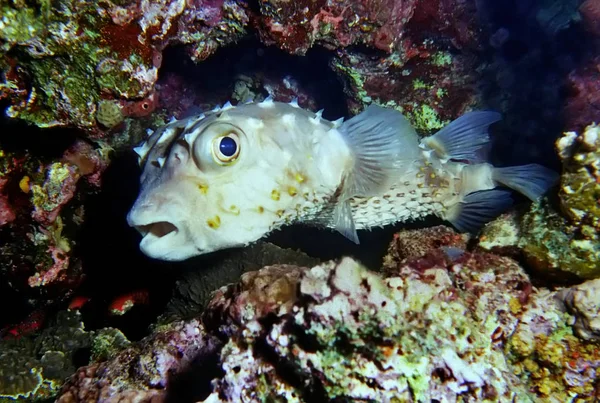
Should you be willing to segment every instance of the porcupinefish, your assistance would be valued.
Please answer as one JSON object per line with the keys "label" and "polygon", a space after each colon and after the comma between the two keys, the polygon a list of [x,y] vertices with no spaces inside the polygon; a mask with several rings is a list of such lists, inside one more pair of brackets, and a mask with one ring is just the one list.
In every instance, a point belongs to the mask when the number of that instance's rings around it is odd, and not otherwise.
{"label": "porcupinefish", "polygon": [[335,229],[354,242],[359,243],[357,231],[436,215],[463,232],[474,231],[506,210],[512,203],[510,187],[535,201],[554,184],[558,174],[538,164],[496,168],[481,156],[481,150],[489,141],[488,127],[500,119],[500,113],[488,111],[468,112],[429,137],[420,140],[415,130],[401,112],[375,105],[369,106],[361,113],[347,120],[328,121],[322,117],[322,111],[315,113],[300,108],[296,102],[280,103],[268,98],[263,102],[217,107],[213,111],[171,122],[158,129],[141,145],[135,148],[142,169],[140,193],[127,216],[128,223],[143,235],[139,248],[148,256],[160,260],[177,261],[219,250],[251,244],[284,225],[299,223]]}

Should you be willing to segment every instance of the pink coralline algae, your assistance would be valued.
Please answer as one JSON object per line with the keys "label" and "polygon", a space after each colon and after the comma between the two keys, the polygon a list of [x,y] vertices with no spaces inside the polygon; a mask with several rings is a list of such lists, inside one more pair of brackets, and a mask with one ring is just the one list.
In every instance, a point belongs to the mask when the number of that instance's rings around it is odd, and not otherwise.
{"label": "pink coralline algae", "polygon": [[[170,401],[183,392],[191,401],[222,402],[254,402],[284,399],[288,402],[346,400],[401,401],[458,401],[468,396],[467,401],[565,401],[575,395],[587,402],[597,393],[596,374],[600,367],[600,350],[578,337],[573,322],[597,328],[595,308],[600,304],[592,291],[596,286],[551,291],[533,286],[524,270],[512,259],[488,253],[463,250],[465,240],[440,227],[425,233],[406,231],[398,235],[383,266],[386,277],[366,270],[361,264],[348,257],[309,268],[280,264],[243,274],[238,283],[219,288],[200,320],[179,321],[159,328],[148,337],[105,361],[80,368],[62,387],[58,403],[86,400],[153,402]],[[394,245],[415,237],[430,245],[441,245],[421,252],[414,245],[396,253]],[[462,250],[459,254],[448,251],[450,247]]]}
{"label": "pink coralline algae", "polygon": [[77,182],[80,176],[78,169],[75,166],[61,163],[55,163],[48,168],[46,179],[42,185],[32,185],[34,210],[32,214],[33,219],[44,225],[50,225],[54,223],[63,206],[71,200],[75,193]]}
{"label": "pink coralline algae", "polygon": [[69,0],[63,0],[48,9],[39,9],[24,3],[4,4],[0,11],[0,71],[4,80],[0,83],[0,97],[10,100],[7,116],[23,119],[41,127],[72,126],[84,129],[90,137],[105,137],[104,130],[97,126],[95,118],[98,103],[104,99],[134,103],[131,116],[140,116],[141,111],[134,102],[148,102],[154,91],[164,48],[171,44],[187,44],[192,58],[199,61],[209,56],[221,45],[233,42],[244,33],[248,18],[244,5],[234,1],[190,1],[176,0],[105,3],[89,2],[82,4]]}
{"label": "pink coralline algae", "polygon": [[403,28],[412,15],[417,4],[416,0],[388,1],[370,1],[358,2],[354,1],[338,2],[332,1],[316,2],[304,1],[296,2],[293,7],[287,7],[283,1],[273,0],[260,3],[262,18],[260,22],[260,33],[264,43],[273,44],[291,53],[304,54],[315,42],[333,49],[359,43],[366,44],[387,52],[392,51],[402,36]]}
{"label": "pink coralline algae", "polygon": [[4,178],[0,178],[0,226],[4,225],[14,220],[16,216],[10,204],[7,196],[3,194],[3,189],[6,184],[8,180]]}
{"label": "pink coralline algae", "polygon": [[600,57],[596,57],[581,68],[575,70],[568,75],[568,83],[570,91],[564,111],[564,115],[567,120],[565,124],[566,131],[582,131],[591,122],[600,122]]}

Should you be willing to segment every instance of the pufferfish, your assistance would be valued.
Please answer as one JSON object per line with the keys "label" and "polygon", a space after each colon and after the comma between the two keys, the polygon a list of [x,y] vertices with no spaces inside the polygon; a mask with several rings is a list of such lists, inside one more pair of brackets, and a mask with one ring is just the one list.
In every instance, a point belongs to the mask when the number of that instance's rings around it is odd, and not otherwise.
{"label": "pufferfish", "polygon": [[488,127],[501,118],[499,113],[488,111],[468,112],[429,137],[420,140],[415,130],[401,112],[373,104],[357,115],[347,120],[328,121],[322,117],[322,110],[316,113],[300,108],[295,100],[290,103],[275,102],[270,97],[263,101],[217,107],[212,111],[169,123],[153,132],[145,143],[135,148],[142,169],[140,193],[127,216],[128,224],[143,234],[139,247],[145,255],[159,260],[176,261],[228,248],[247,246],[283,226],[299,223],[334,229],[359,244],[358,231],[435,215],[447,221],[460,231],[475,231],[511,206],[511,188],[535,201],[557,181],[558,174],[538,164],[496,168],[482,157],[481,149],[489,143]]}

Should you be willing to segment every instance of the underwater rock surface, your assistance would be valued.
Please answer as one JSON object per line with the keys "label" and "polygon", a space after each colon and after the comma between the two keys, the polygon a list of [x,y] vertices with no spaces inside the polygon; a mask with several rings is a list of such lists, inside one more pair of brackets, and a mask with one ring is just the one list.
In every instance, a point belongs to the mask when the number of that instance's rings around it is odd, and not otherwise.
{"label": "underwater rock surface", "polygon": [[85,330],[79,313],[71,311],[61,311],[49,326],[36,337],[20,337],[14,335],[0,339],[0,402],[23,401],[43,401],[56,395],[65,378],[71,375],[82,362],[80,356],[84,357],[83,351],[90,350],[92,359],[97,360],[106,360],[114,351],[118,351],[125,347],[129,342],[119,330],[107,328],[102,330],[89,332]]}
{"label": "underwater rock surface", "polygon": [[600,206],[599,202],[600,188],[600,152],[600,128],[595,123],[587,126],[583,132],[565,132],[563,136],[556,141],[556,148],[563,165],[563,170],[560,182],[557,201],[547,198],[535,203],[523,214],[507,214],[487,225],[479,239],[479,245],[485,249],[510,253],[510,248],[520,250],[530,267],[538,271],[542,276],[559,280],[591,279],[600,277]]}
{"label": "underwater rock surface", "polygon": [[[201,318],[162,326],[141,342],[134,344],[107,361],[80,368],[63,387],[59,402],[71,402],[86,399],[157,402],[172,398],[182,401],[259,401],[281,398],[291,401],[326,401],[332,399],[373,399],[379,401],[409,400],[472,401],[565,401],[575,394],[583,401],[590,401],[596,393],[596,372],[600,365],[600,351],[586,340],[596,330],[598,299],[591,282],[569,289],[553,291],[533,287],[523,269],[512,259],[482,252],[449,253],[443,246],[409,256],[396,252],[393,242],[384,267],[387,277],[368,271],[350,257],[310,267],[276,265],[243,274],[239,282],[219,289]],[[430,241],[448,239],[449,232],[430,233]]]}
{"label": "underwater rock surface", "polygon": [[[188,0],[78,2],[61,0],[0,2],[0,103],[11,123],[0,130],[0,295],[5,303],[0,332],[0,401],[37,401],[59,396],[59,402],[111,399],[126,401],[255,401],[285,397],[289,402],[335,399],[564,402],[575,396],[582,401],[600,400],[597,382],[600,298],[599,175],[600,119],[600,9],[596,0],[513,2],[445,0],[288,1]],[[119,329],[103,328],[102,317],[89,332],[78,313],[60,311],[54,321],[49,318],[68,301],[86,303],[81,288],[95,262],[82,258],[82,229],[91,219],[90,199],[102,193],[105,173],[151,130],[170,120],[229,101],[262,100],[267,94],[286,103],[296,97],[300,106],[315,111],[325,107],[325,114],[354,115],[373,103],[401,110],[421,134],[431,134],[467,110],[483,107],[503,112],[495,140],[510,157],[524,162],[563,163],[558,195],[507,213],[489,225],[477,240],[443,226],[396,233],[378,274],[349,258],[323,262],[303,254],[265,244],[223,255],[182,275],[168,295],[147,338],[131,344]],[[169,285],[165,272],[150,271],[150,261],[118,260],[112,240],[117,225],[84,248],[97,249],[106,270],[91,304],[108,305],[115,294],[121,316],[134,304],[132,291],[109,288],[122,280],[118,269],[135,267],[143,277],[156,276]],[[301,72],[312,63],[331,74],[338,87],[314,79],[314,71]],[[533,286],[526,269],[558,286],[551,289]],[[215,54],[230,51],[216,62],[218,68],[202,70]],[[251,37],[254,45],[229,46]],[[24,123],[42,129],[31,135]]]}

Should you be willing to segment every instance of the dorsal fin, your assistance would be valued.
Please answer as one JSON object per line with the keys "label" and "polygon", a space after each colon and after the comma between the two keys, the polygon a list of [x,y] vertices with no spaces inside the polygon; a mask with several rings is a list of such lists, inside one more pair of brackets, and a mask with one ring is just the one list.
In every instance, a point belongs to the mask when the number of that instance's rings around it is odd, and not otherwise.
{"label": "dorsal fin", "polygon": [[454,120],[435,134],[424,139],[421,144],[426,147],[434,151],[437,157],[442,160],[456,159],[461,160],[467,160],[471,162],[483,162],[476,152],[490,142],[488,131],[490,125],[500,120],[501,116],[499,113],[490,111],[476,111],[469,112]]}

